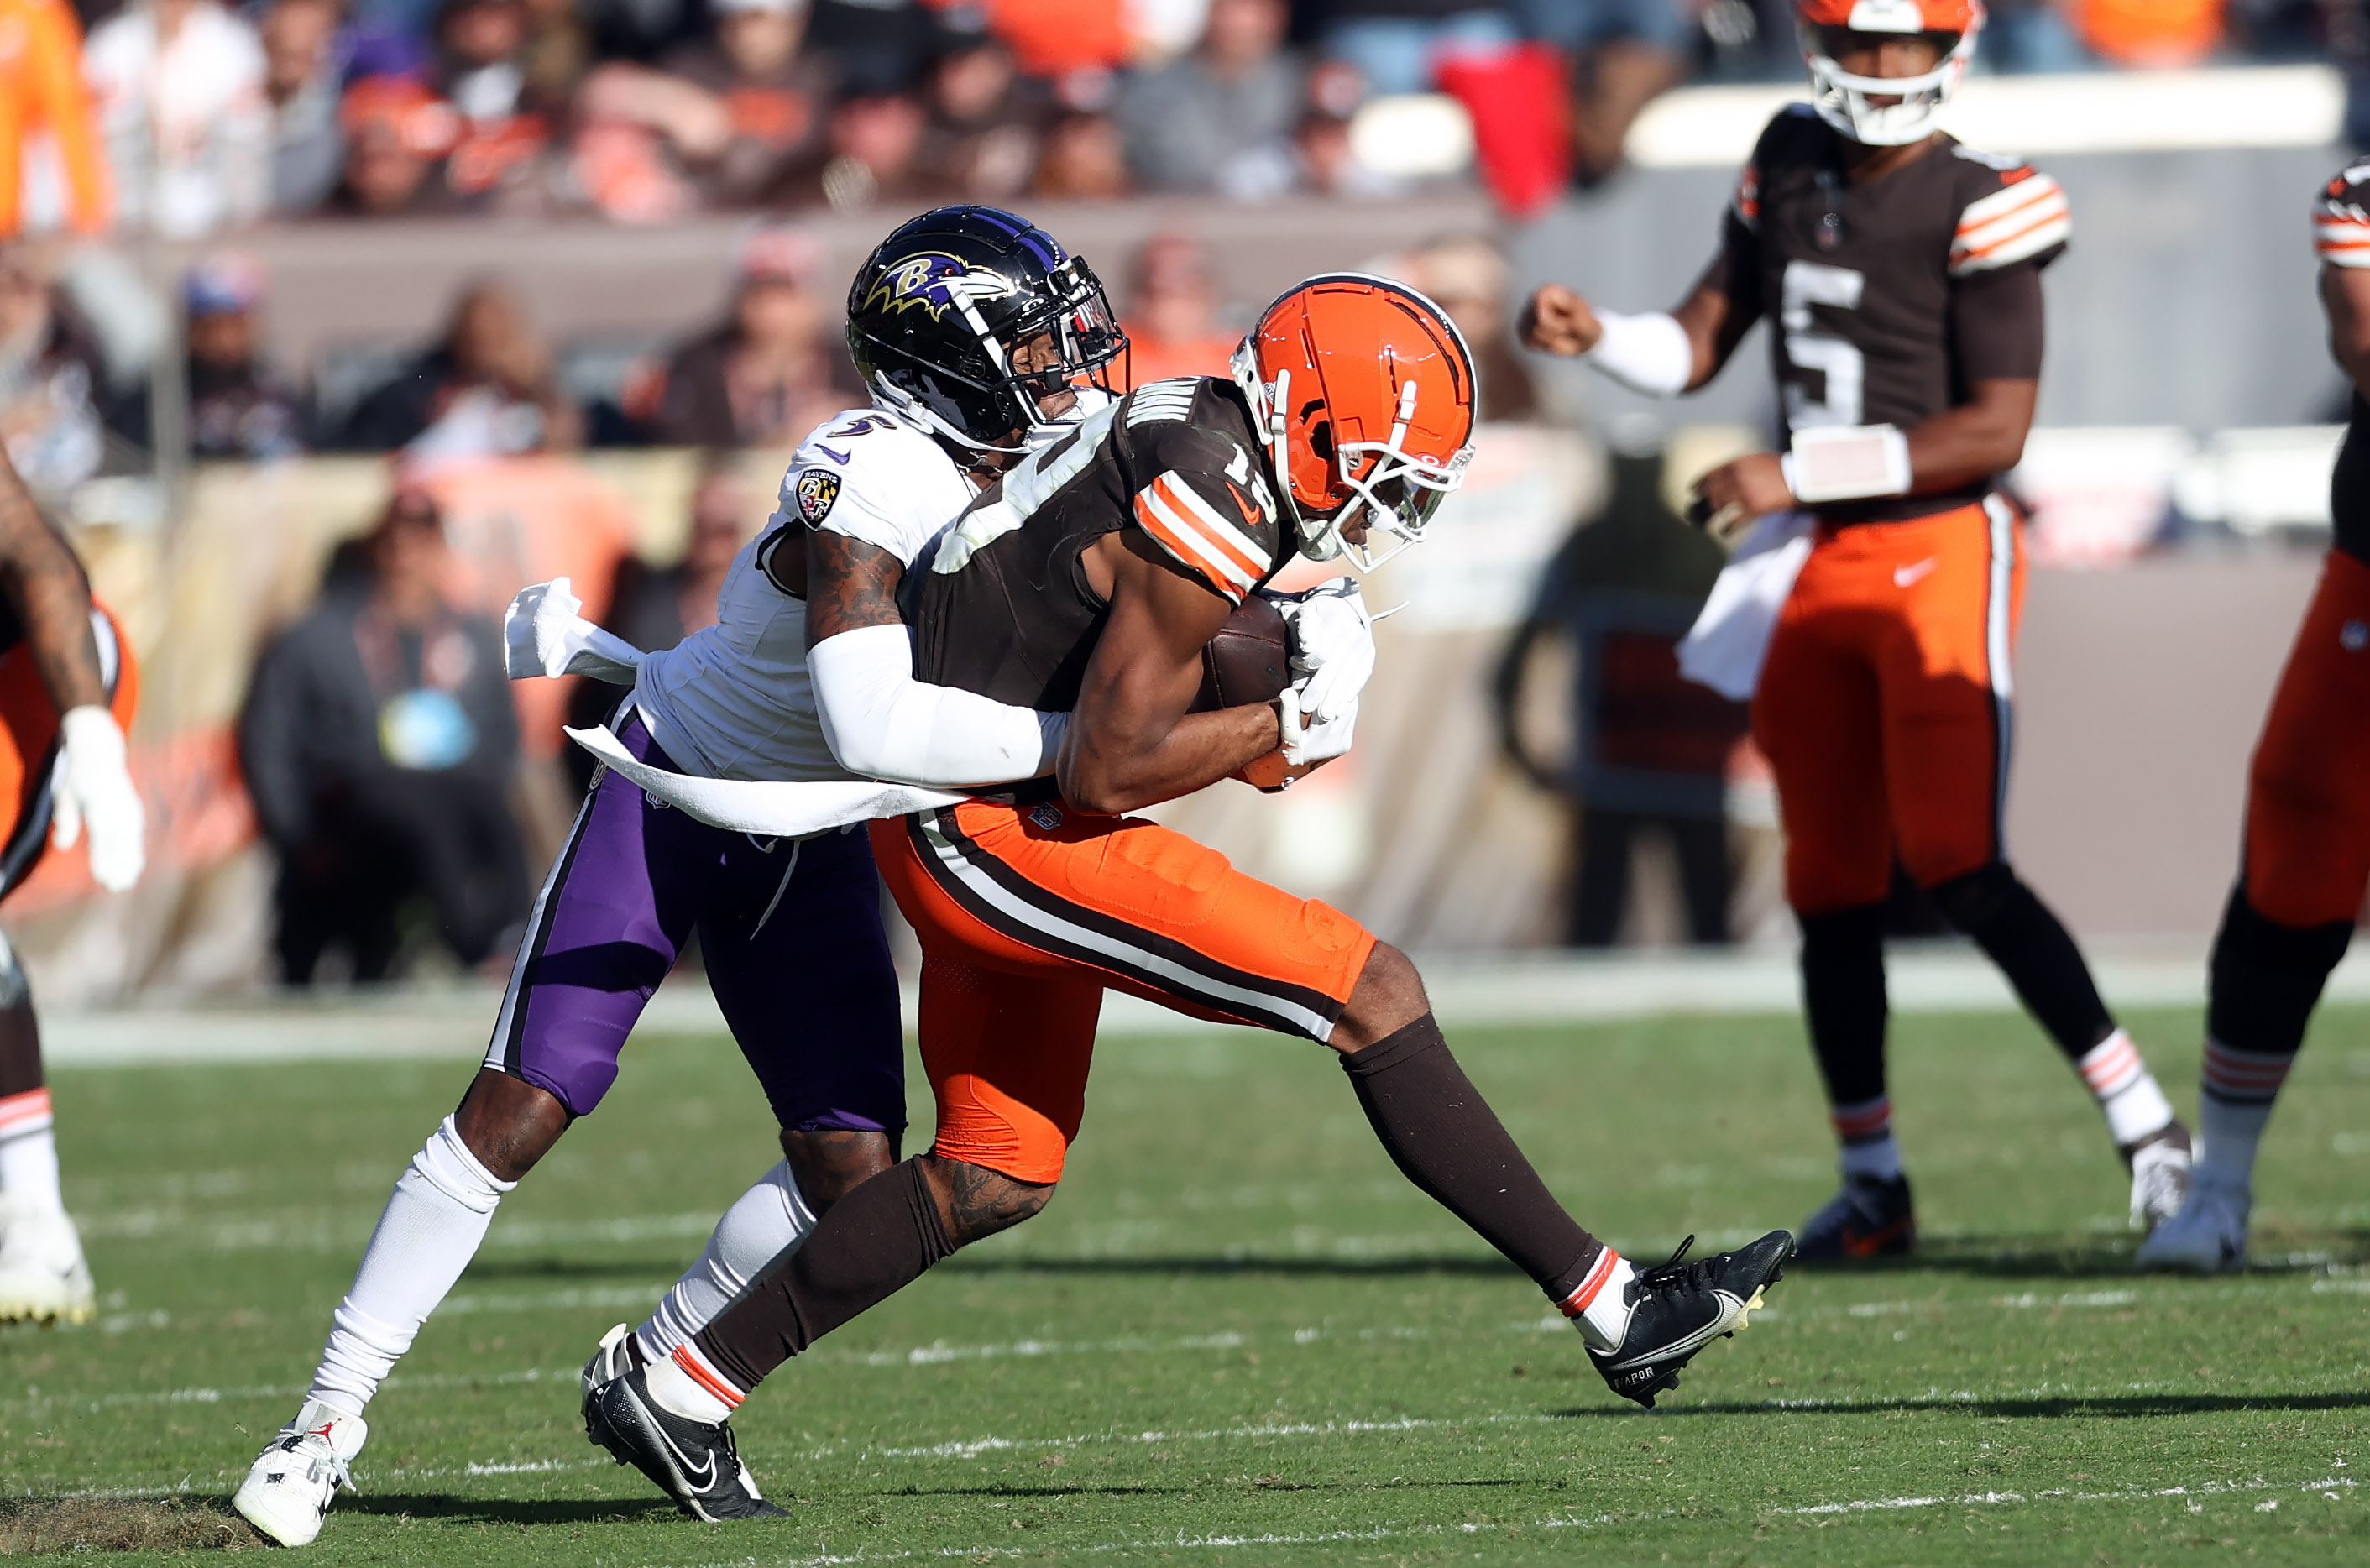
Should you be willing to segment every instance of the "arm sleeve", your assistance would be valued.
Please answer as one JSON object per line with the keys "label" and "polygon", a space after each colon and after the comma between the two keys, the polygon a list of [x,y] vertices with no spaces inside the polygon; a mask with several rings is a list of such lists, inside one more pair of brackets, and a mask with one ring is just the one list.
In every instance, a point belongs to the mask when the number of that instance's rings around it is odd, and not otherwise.
{"label": "arm sleeve", "polygon": [[1962,379],[1967,382],[1988,379],[2038,379],[2042,370],[2044,340],[2043,294],[2038,264],[2025,264],[1973,274],[1953,285],[1951,310],[1953,346]]}
{"label": "arm sleeve", "polygon": [[920,683],[914,679],[912,644],[903,625],[860,627],[823,640],[809,652],[809,666],[822,728],[836,760],[853,773],[885,781],[937,787],[958,787],[1023,780],[1052,772],[1066,727],[1068,715],[1011,706],[961,689]]}

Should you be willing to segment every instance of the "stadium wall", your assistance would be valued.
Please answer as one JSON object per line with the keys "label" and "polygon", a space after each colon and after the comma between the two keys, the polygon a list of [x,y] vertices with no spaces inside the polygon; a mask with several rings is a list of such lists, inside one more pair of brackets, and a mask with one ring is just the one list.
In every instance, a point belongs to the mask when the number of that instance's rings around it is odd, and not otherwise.
{"label": "stadium wall", "polygon": [[[1437,538],[1388,567],[1369,589],[1377,602],[1409,607],[1381,625],[1381,662],[1352,756],[1278,799],[1225,784],[1162,810],[1258,874],[1336,902],[1405,945],[1443,952],[1536,948],[1553,942],[1566,854],[1563,812],[1496,759],[1488,677],[1536,572],[1597,483],[1584,446],[1560,432],[1509,427],[1485,431],[1471,488],[1436,524]],[[170,531],[88,530],[79,538],[99,592],[121,612],[147,671],[133,747],[152,819],[151,873],[131,897],[97,898],[77,855],[52,857],[9,905],[10,925],[45,992],[60,1001],[247,985],[263,976],[270,875],[239,782],[232,732],[256,652],[271,630],[305,607],[334,544],[368,524],[384,494],[387,469],[372,459],[325,459],[270,466],[201,468],[187,518]],[[2010,842],[2026,871],[2087,935],[2210,931],[2236,860],[2240,785],[2254,731],[2316,570],[2311,552],[2263,548],[2233,556],[2152,556],[2118,571],[2036,571],[2023,635]],[[697,467],[693,453],[661,452],[477,464],[436,472],[458,558],[453,590],[492,613],[521,583],[569,573],[594,607],[620,554],[673,555]],[[1742,788],[1733,798],[1745,873],[1737,921],[1748,941],[1789,943],[1767,800]],[[565,822],[557,683],[517,685],[532,760],[520,794],[529,819]],[[748,477],[769,495],[782,453],[750,453]],[[1674,923],[1649,909],[1637,929],[1650,938]]]}

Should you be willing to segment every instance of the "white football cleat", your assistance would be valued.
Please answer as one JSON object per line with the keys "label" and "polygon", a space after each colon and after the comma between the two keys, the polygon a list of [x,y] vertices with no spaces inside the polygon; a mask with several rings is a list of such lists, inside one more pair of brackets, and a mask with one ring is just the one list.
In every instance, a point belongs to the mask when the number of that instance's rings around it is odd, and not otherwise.
{"label": "white football cleat", "polygon": [[2185,1129],[2176,1121],[2169,1128],[2127,1153],[2131,1175],[2130,1219],[2133,1228],[2152,1232],[2183,1208],[2190,1185],[2192,1158],[2191,1141]]}
{"label": "white football cleat", "polygon": [[363,1419],[308,1400],[294,1420],[263,1449],[231,1501],[235,1509],[259,1531],[284,1547],[302,1547],[314,1541],[339,1487],[351,1485],[350,1464],[366,1441],[367,1426]]}
{"label": "white football cleat", "polygon": [[2160,1223],[2138,1248],[2134,1262],[2141,1269],[2185,1271],[2204,1274],[2237,1271],[2247,1267],[2251,1191],[2248,1185],[2200,1181],[2192,1185],[2187,1200],[2179,1213]]}
{"label": "white football cleat", "polygon": [[75,1225],[62,1210],[13,1204],[0,1196],[0,1322],[25,1321],[83,1322],[96,1310],[94,1288]]}

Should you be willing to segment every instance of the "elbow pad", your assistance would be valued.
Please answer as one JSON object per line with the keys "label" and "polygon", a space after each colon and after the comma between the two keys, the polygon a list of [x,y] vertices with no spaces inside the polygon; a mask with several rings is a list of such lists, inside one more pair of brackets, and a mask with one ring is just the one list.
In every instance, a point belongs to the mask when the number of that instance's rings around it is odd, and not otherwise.
{"label": "elbow pad", "polygon": [[969,692],[915,681],[909,635],[902,624],[855,629],[825,639],[810,650],[809,664],[821,725],[835,759],[850,772],[866,777],[937,787],[1004,783],[1031,778],[1052,770],[1066,727],[1067,716],[1004,704]]}
{"label": "elbow pad", "polygon": [[1674,397],[1686,390],[1694,371],[1694,348],[1684,328],[1667,313],[1652,313],[1632,315],[1597,311],[1603,337],[1586,359],[1604,374],[1634,391],[1655,397]]}

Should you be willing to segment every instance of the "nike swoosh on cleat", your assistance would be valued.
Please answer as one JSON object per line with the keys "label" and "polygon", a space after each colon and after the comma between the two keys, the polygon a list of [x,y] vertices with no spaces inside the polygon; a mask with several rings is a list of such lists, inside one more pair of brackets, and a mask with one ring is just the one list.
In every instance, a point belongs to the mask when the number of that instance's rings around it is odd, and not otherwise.
{"label": "nike swoosh on cleat", "polygon": [[716,1479],[716,1462],[713,1453],[705,1457],[696,1476],[688,1460],[662,1425],[653,1421],[650,1427],[668,1453],[674,1467],[695,1492],[703,1493],[712,1487]]}

